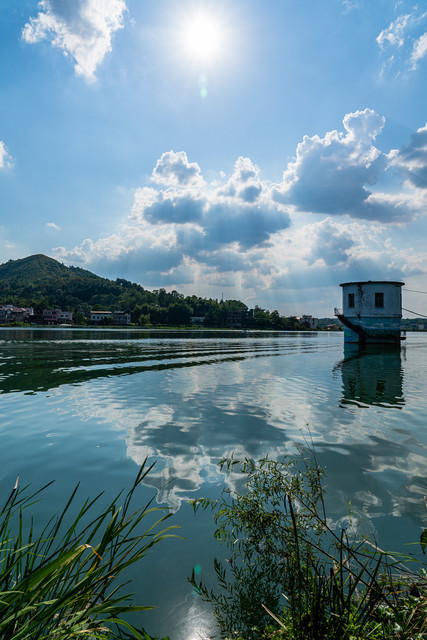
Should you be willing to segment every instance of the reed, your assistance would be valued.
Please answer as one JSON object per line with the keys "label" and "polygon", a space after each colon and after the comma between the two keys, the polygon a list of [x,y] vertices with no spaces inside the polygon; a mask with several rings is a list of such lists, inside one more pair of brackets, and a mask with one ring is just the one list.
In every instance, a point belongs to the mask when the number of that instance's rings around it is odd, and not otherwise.
{"label": "reed", "polygon": [[150,636],[143,630],[137,630],[128,620],[128,614],[152,608],[148,606],[135,606],[131,604],[131,594],[124,591],[126,581],[122,574],[128,567],[141,560],[156,544],[173,535],[170,531],[176,527],[163,525],[171,514],[149,502],[139,509],[133,510],[132,504],[136,488],[152,469],[145,461],[139,470],[133,486],[127,494],[120,493],[106,507],[102,506],[101,494],[77,506],[77,486],[61,512],[50,519],[37,534],[30,509],[43,495],[49,485],[32,492],[28,486],[20,490],[18,480],[0,511],[0,637],[4,640],[38,639],[65,640],[78,638],[105,639],[132,637],[141,640],[149,640]]}

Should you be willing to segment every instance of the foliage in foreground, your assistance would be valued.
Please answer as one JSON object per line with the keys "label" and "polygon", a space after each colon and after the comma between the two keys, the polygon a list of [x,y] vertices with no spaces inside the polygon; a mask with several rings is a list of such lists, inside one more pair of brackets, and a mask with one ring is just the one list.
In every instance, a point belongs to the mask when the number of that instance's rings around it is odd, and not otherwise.
{"label": "foliage in foreground", "polygon": [[324,473],[317,463],[315,452],[302,446],[297,457],[276,461],[266,458],[256,462],[250,459],[223,459],[219,465],[230,473],[230,479],[237,487],[243,480],[243,491],[225,489],[218,500],[200,499],[193,502],[194,508],[213,509],[216,528],[215,537],[229,549],[226,565],[214,560],[219,589],[209,589],[192,576],[191,580],[203,598],[213,604],[222,636],[239,640],[312,640],[405,639],[419,640],[427,638],[427,573],[412,573],[368,540],[359,538],[350,525],[348,529],[338,531],[326,518],[322,478]]}
{"label": "foliage in foreground", "polygon": [[91,500],[86,500],[75,517],[71,516],[76,496],[76,488],[61,513],[50,520],[41,532],[36,534],[32,520],[27,517],[28,511],[44,488],[31,494],[27,488],[19,490],[18,481],[0,512],[0,638],[7,640],[32,639],[66,640],[73,638],[108,639],[130,637],[140,640],[151,640],[143,630],[138,631],[121,616],[152,607],[129,605],[129,594],[123,592],[120,576],[125,569],[141,559],[156,544],[170,535],[172,527],[158,528],[171,514],[151,505],[151,501],[136,512],[130,509],[132,498],[138,485],[151,470],[144,462],[130,491],[124,497],[120,494],[104,509],[99,505],[102,494]]}

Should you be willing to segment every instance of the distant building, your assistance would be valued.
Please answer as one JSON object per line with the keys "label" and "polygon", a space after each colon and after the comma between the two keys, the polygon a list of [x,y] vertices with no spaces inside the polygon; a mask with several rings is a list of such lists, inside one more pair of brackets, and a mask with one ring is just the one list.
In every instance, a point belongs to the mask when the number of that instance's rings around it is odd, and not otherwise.
{"label": "distant building", "polygon": [[90,316],[91,323],[92,322],[99,323],[105,320],[111,319],[112,321],[113,317],[113,313],[110,311],[91,311]]}
{"label": "distant building", "polygon": [[131,322],[131,317],[130,313],[127,313],[123,311],[114,311],[113,316],[114,324],[119,325],[129,325]]}
{"label": "distant building", "polygon": [[226,326],[232,328],[241,328],[246,318],[246,309],[241,308],[239,309],[233,309],[228,311],[226,318]]}
{"label": "distant building", "polygon": [[123,311],[91,311],[90,318],[91,322],[100,323],[107,320],[111,320],[111,323],[117,325],[129,325],[131,322],[131,314]]}
{"label": "distant building", "polygon": [[73,322],[73,313],[68,311],[57,310],[59,311],[58,316],[58,320],[59,324],[69,324]]}
{"label": "distant building", "polygon": [[58,324],[58,312],[61,310],[56,309],[52,310],[44,309],[43,312],[42,317],[44,326],[45,325],[49,325],[49,326]]}
{"label": "distant building", "polygon": [[200,324],[198,325],[204,324],[205,320],[205,316],[193,316],[191,317],[190,318],[190,323],[193,324]]}
{"label": "distant building", "polygon": [[44,309],[42,315],[42,321],[44,325],[51,326],[61,324],[68,324],[72,323],[73,319],[73,313],[68,311],[63,311],[60,309]]}
{"label": "distant building", "polygon": [[34,312],[33,308],[29,308],[17,307],[13,305],[0,305],[0,323],[21,322],[26,320],[33,316]]}
{"label": "distant building", "polygon": [[304,315],[296,319],[300,322],[301,326],[302,325],[308,328],[308,329],[315,330],[318,328],[318,318],[313,317],[310,315]]}

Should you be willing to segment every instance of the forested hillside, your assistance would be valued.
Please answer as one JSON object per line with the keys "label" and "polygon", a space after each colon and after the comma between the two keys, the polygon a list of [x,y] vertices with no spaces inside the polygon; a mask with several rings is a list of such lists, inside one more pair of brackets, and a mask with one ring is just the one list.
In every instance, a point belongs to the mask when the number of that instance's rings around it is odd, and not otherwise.
{"label": "forested hillside", "polygon": [[[139,285],[120,278],[114,281],[100,277],[84,269],[76,267],[68,267],[49,257],[40,254],[17,260],[10,260],[0,266],[0,304],[12,304],[17,306],[34,307],[36,313],[41,313],[45,309],[59,308],[65,311],[72,311],[76,324],[82,324],[88,319],[91,310],[122,310],[131,313],[132,322],[141,325],[147,324],[184,325],[189,324],[191,316],[204,316],[206,326],[225,326],[227,315],[231,309],[248,309],[243,302],[236,300],[219,301],[195,296],[186,296],[176,291],[168,292],[164,289],[150,291]],[[255,326],[261,328],[292,329],[301,328],[295,318],[283,318],[277,311],[269,312],[256,307],[253,319],[247,319],[247,326]]]}

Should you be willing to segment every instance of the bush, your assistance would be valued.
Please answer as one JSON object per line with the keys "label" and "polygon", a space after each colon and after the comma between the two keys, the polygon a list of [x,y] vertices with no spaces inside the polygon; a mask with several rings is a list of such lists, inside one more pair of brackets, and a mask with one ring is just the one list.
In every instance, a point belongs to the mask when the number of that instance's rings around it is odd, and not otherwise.
{"label": "bush", "polygon": [[396,559],[384,553],[371,541],[359,538],[348,529],[337,532],[327,521],[322,484],[324,472],[317,462],[314,450],[301,446],[298,457],[275,461],[267,457],[257,462],[251,459],[223,459],[219,465],[231,474],[234,482],[239,479],[244,481],[244,492],[224,488],[219,500],[201,499],[193,501],[194,508],[212,509],[216,525],[215,538],[226,546],[230,554],[225,564],[215,560],[215,569],[219,588],[208,589],[203,583],[196,583],[194,574],[190,580],[204,599],[212,603],[222,636],[252,640],[280,638],[291,640],[355,640],[359,638],[427,638],[427,582],[425,573],[413,573],[398,564]]}

